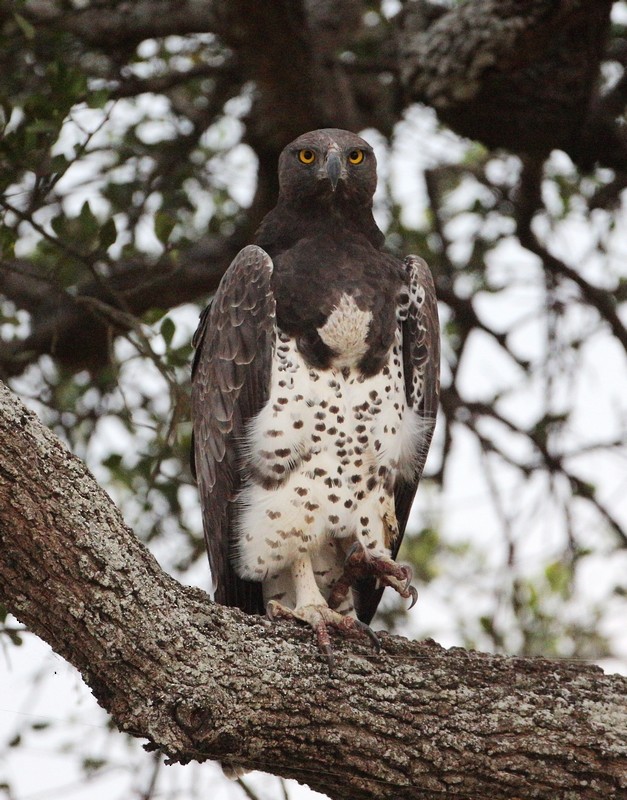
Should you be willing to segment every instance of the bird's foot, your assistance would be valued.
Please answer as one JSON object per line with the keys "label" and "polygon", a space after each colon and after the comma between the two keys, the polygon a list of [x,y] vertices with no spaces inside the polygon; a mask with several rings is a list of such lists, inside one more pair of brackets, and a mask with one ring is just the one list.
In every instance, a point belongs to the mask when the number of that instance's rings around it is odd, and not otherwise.
{"label": "bird's foot", "polygon": [[385,556],[372,556],[360,543],[356,542],[347,553],[345,561],[343,573],[333,587],[328,601],[330,608],[336,608],[345,598],[349,589],[355,585],[359,579],[368,576],[374,576],[380,584],[392,587],[402,598],[411,598],[410,610],[415,604],[418,596],[417,590],[410,584],[414,573],[409,566],[399,564],[389,557]]}
{"label": "bird's foot", "polygon": [[270,600],[266,606],[266,614],[270,620],[285,619],[296,619],[309,625],[314,631],[319,649],[324,655],[327,661],[330,673],[334,673],[334,657],[328,629],[332,628],[344,635],[360,636],[367,635],[377,653],[380,649],[380,643],[378,638],[371,628],[354,617],[340,614],[325,605],[305,605],[292,610],[275,600]]}

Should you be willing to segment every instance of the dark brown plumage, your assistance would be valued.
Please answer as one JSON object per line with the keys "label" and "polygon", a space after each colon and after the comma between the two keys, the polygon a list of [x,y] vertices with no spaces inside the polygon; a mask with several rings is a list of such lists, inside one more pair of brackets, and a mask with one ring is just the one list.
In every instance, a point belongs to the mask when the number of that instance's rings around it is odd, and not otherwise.
{"label": "dark brown plumage", "polygon": [[295,616],[314,625],[321,647],[329,653],[327,624],[349,632],[372,619],[385,585],[412,597],[409,569],[394,563],[427,454],[437,411],[439,354],[437,309],[432,280],[425,262],[411,255],[403,263],[382,251],[383,237],[372,217],[372,198],[376,185],[376,160],[366,141],[347,131],[327,129],[305,134],[286,147],[279,160],[280,193],[276,207],[263,220],[254,244],[242,250],[228,269],[211,305],[204,311],[193,343],[197,347],[193,371],[194,460],[217,601],[253,612]]}

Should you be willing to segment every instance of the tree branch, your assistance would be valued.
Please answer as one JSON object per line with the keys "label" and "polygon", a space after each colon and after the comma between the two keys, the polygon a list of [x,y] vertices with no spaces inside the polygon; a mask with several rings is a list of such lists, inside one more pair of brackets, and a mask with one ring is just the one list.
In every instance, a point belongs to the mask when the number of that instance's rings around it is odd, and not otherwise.
{"label": "tree branch", "polygon": [[597,667],[532,659],[509,659],[382,635],[384,653],[376,655],[362,642],[337,642],[337,676],[331,678],[307,631],[293,624],[276,624],[213,604],[202,591],[176,584],[126,526],[112,502],[84,467],[5,387],[0,387],[0,597],[9,609],[78,669],[120,729],[149,740],[149,748],[163,750],[175,763],[212,758],[295,778],[337,799],[474,797],[605,800],[627,789],[627,748],[626,679],[605,675]]}
{"label": "tree branch", "polygon": [[598,96],[599,71],[610,29],[610,12],[614,0],[538,0],[526,3],[515,0],[473,0],[455,4],[444,13],[426,0],[417,0],[406,4],[399,36],[401,78],[407,97],[434,106],[440,119],[464,136],[479,140],[491,148],[504,147],[518,153],[546,157],[553,148],[563,149],[586,170],[596,163],[623,168],[627,158],[625,142],[615,121],[597,113],[604,100]]}
{"label": "tree branch", "polygon": [[[68,291],[54,287],[42,295],[21,301],[26,291],[13,274],[9,296],[31,312],[32,333],[22,341],[0,342],[0,375],[6,378],[21,374],[40,354],[49,353],[66,368],[98,370],[107,363],[111,337],[125,329],[112,328],[102,319],[75,302],[73,293],[91,296],[139,316],[150,307],[169,308],[213,290],[232,256],[249,240],[259,221],[275,203],[278,190],[276,166],[278,155],[287,142],[309,128],[335,126],[359,129],[376,122],[385,103],[377,102],[361,108],[341,65],[329,59],[339,49],[344,49],[360,29],[364,9],[350,0],[328,4],[280,1],[266,7],[250,0],[173,3],[169,0],[131,4],[112,1],[71,11],[61,3],[32,0],[24,4],[0,0],[0,13],[19,13],[43,35],[51,28],[66,31],[110,54],[143,39],[198,30],[219,35],[232,54],[220,68],[219,89],[207,106],[186,115],[194,127],[193,133],[175,139],[156,160],[151,191],[169,183],[170,173],[186,161],[182,157],[221,111],[225,101],[240,89],[242,81],[253,81],[256,87],[254,106],[247,120],[245,140],[253,146],[259,160],[257,193],[244,225],[224,241],[215,236],[205,247],[207,265],[201,267],[193,254],[182,253],[180,265],[117,264],[104,289],[93,281]],[[134,91],[167,91],[183,77],[177,72],[141,80],[128,76],[112,90],[111,97],[130,94]],[[208,68],[202,65],[188,73],[190,81]],[[32,215],[23,215],[33,227]],[[135,221],[142,210],[135,208]],[[34,285],[29,276],[28,289]]]}
{"label": "tree branch", "polygon": [[[111,316],[96,313],[93,303],[87,311],[85,301],[94,300],[110,305],[113,313],[117,308],[139,317],[151,308],[169,309],[215,290],[226,267],[245,242],[249,228],[247,223],[229,237],[207,237],[182,254],[180,264],[143,264],[121,263],[110,276],[99,281],[89,281],[74,295],[57,286],[52,278],[39,272],[35,266],[22,261],[3,263],[0,273],[0,290],[31,312],[31,330],[27,338],[0,343],[0,375],[7,377],[19,375],[42,354],[49,353],[65,366],[74,369],[97,369],[105,364],[108,358],[111,329]],[[116,335],[128,329],[130,325],[118,324],[115,329]]]}
{"label": "tree branch", "polygon": [[622,321],[617,310],[618,303],[613,293],[590,283],[574,269],[548,251],[538,240],[530,226],[531,218],[524,220],[518,219],[517,224],[517,233],[521,245],[540,258],[545,269],[555,276],[567,279],[577,285],[583,298],[588,304],[596,309],[601,319],[608,324],[612,333],[627,352],[627,328]]}
{"label": "tree branch", "polygon": [[25,3],[8,0],[0,4],[0,11],[20,13],[36,26],[51,27],[70,32],[92,45],[101,46],[108,50],[125,45],[136,43],[148,38],[219,30],[221,17],[226,5],[218,0],[211,2],[204,0],[140,0],[134,3],[120,2],[108,2],[105,6],[95,3],[70,12],[65,3],[46,0],[29,0]]}

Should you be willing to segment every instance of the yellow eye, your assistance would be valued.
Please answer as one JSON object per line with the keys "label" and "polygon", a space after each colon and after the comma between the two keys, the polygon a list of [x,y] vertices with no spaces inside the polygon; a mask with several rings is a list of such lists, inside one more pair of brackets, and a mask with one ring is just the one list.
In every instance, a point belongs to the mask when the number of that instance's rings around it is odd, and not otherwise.
{"label": "yellow eye", "polygon": [[365,157],[364,151],[359,149],[354,149],[356,150],[351,151],[348,156],[348,160],[351,164],[356,165],[362,163]]}
{"label": "yellow eye", "polygon": [[313,163],[316,157],[315,153],[309,149],[303,149],[298,152],[298,157],[301,163],[308,165]]}

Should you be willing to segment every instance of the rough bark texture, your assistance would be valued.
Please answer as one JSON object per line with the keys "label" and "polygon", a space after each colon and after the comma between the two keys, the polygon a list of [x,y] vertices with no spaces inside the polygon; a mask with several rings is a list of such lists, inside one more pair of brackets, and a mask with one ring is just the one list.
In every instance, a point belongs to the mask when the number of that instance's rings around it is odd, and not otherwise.
{"label": "rough bark texture", "polygon": [[455,649],[446,651],[432,642],[417,643],[383,635],[383,653],[376,655],[362,642],[337,642],[337,674],[331,678],[307,631],[290,624],[279,625],[212,604],[201,590],[181,586],[167,574],[124,524],[117,509],[81,463],[4,386],[0,390],[0,598],[14,614],[79,669],[100,703],[111,713],[120,729],[147,740],[175,761],[217,759],[294,778],[336,798],[439,798],[447,796],[581,800],[624,797],[627,790],[627,681],[619,676],[606,676],[597,667],[532,659],[503,658]]}
{"label": "rough bark texture", "polygon": [[[414,100],[420,100],[433,106],[442,120],[463,135],[480,140],[490,147],[505,147],[519,153],[546,155],[554,148],[564,149],[578,162],[591,166],[602,152],[604,164],[613,158],[608,149],[599,147],[601,120],[596,118],[595,93],[599,77],[599,67],[608,33],[612,0],[476,0],[456,5],[447,12],[421,0],[408,4],[400,40],[401,48],[400,68],[405,89]],[[588,127],[595,128],[595,136],[588,137]]]}

